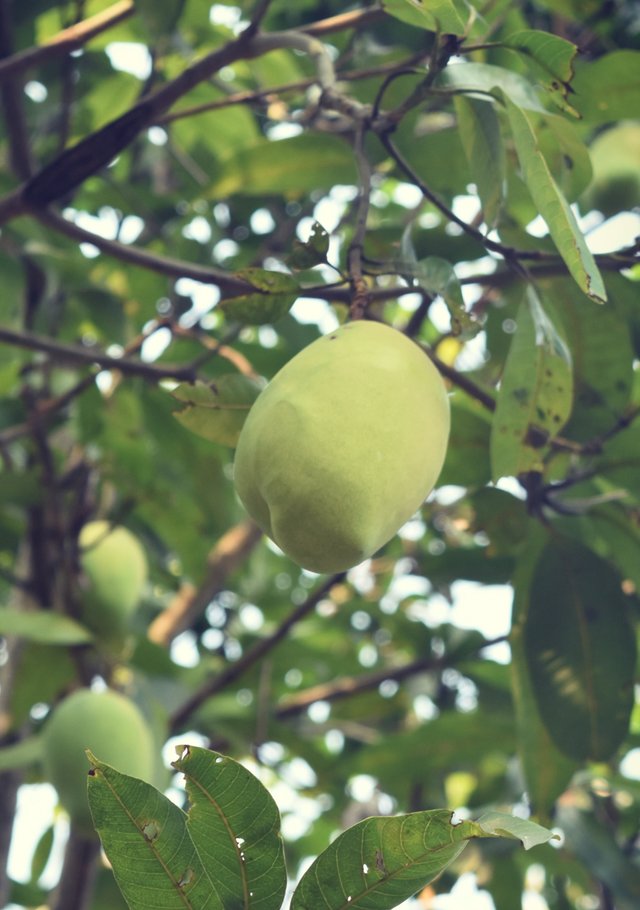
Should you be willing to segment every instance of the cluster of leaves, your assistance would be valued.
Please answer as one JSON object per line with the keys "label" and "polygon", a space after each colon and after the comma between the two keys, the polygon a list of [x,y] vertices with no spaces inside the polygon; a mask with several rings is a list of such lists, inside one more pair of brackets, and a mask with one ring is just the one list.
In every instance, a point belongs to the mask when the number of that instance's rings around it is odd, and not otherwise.
{"label": "cluster of leaves", "polygon": [[[449,831],[449,809],[464,806],[473,816],[526,803],[527,810],[564,831],[564,845],[538,847],[550,909],[576,908],[596,893],[604,906],[637,907],[638,899],[638,784],[623,772],[639,743],[633,701],[640,580],[639,251],[630,236],[599,254],[585,231],[605,223],[609,238],[639,202],[640,52],[633,39],[634,4],[544,0],[386,0],[345,10],[340,3],[33,0],[29,5],[0,3],[0,868],[3,869],[18,786],[43,779],[38,750],[45,711],[76,686],[99,678],[125,690],[142,706],[161,745],[194,730],[213,749],[246,761],[255,754],[273,789],[297,797],[283,810],[289,872],[323,851],[331,836],[366,815],[436,811],[440,823],[450,832],[456,831],[451,860],[470,836],[464,866],[482,876],[498,910],[519,906],[531,860],[507,841],[476,839],[482,832],[468,822]],[[247,523],[232,490],[232,450],[248,409],[265,379],[318,335],[322,324],[364,315],[406,330],[430,354],[451,388],[452,439],[438,490],[411,526],[367,565],[343,577],[319,579],[298,570]],[[151,566],[151,581],[122,652],[113,654],[83,626],[77,538],[83,523],[97,516],[124,523],[144,542]],[[449,622],[446,607],[473,582],[478,603],[511,584],[514,600],[508,665],[486,647],[497,642]],[[0,875],[0,901],[34,907],[48,899],[42,876],[52,845],[52,827],[35,848],[30,883]],[[122,906],[103,872],[94,890],[75,884],[84,910]],[[71,881],[86,875],[72,835],[55,908],[62,910]],[[463,868],[457,860],[430,887],[445,892]],[[127,835],[96,816],[105,845]],[[92,788],[109,778],[97,755]],[[393,833],[373,849],[394,849]]]}

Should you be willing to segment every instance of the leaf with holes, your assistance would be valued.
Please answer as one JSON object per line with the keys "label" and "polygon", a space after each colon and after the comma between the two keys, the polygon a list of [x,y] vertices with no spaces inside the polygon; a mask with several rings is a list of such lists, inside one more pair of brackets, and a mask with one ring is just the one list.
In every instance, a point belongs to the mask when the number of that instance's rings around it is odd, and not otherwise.
{"label": "leaf with holes", "polygon": [[429,810],[400,816],[368,818],[344,832],[316,859],[303,876],[292,897],[291,910],[315,910],[320,907],[330,910],[342,910],[346,907],[365,908],[369,910],[390,910],[432,881],[457,857],[472,837],[508,837],[520,840],[526,848],[548,841],[554,835],[539,825],[499,813],[491,813],[477,821],[453,822],[451,810]]}
{"label": "leaf with holes", "polygon": [[179,747],[180,757],[172,763],[174,768],[184,774],[190,802],[187,829],[203,863],[216,885],[225,907],[259,908],[263,910],[279,910],[283,900],[287,881],[280,829],[280,816],[274,800],[258,779],[236,761],[200,747]]}
{"label": "leaf with holes", "polygon": [[282,317],[290,310],[300,293],[298,282],[290,275],[286,273],[255,268],[249,268],[235,273],[235,277],[248,282],[256,288],[256,293],[249,293],[223,299],[219,306],[227,319],[246,325],[262,325],[275,322]]}
{"label": "leaf with holes", "polygon": [[555,102],[563,109],[577,116],[576,112],[568,102],[568,97],[571,91],[570,84],[574,74],[573,64],[578,51],[577,46],[558,36],[543,31],[526,29],[510,34],[499,43],[520,54],[524,59],[533,74],[551,94]]}
{"label": "leaf with holes", "polygon": [[308,238],[305,242],[295,239],[292,244],[292,251],[287,261],[290,268],[297,270],[305,270],[326,262],[329,248],[330,237],[328,233],[319,222],[314,222]]}
{"label": "leaf with holes", "polygon": [[165,910],[223,910],[224,905],[205,869],[187,830],[187,815],[177,806],[149,784],[120,773],[88,753],[91,766],[88,779],[88,796],[95,827],[120,889],[131,910],[147,910],[151,907],[161,907]]}
{"label": "leaf with holes", "polygon": [[611,757],[627,735],[633,700],[633,689],[636,660],[635,634],[630,615],[630,601],[622,591],[620,578],[614,569],[591,550],[567,538],[555,537],[544,549],[532,575],[528,610],[523,629],[523,644],[535,699],[544,724],[558,747],[567,755],[577,761],[591,760],[604,761]]}
{"label": "leaf with holes", "polygon": [[517,329],[513,338],[505,366],[493,421],[491,436],[491,461],[494,482],[503,476],[515,475],[542,468],[542,455],[549,440],[559,433],[571,413],[573,389],[571,357],[565,343],[546,314],[532,288],[528,288],[526,300],[522,303],[517,315]]}
{"label": "leaf with holes", "polygon": [[174,412],[176,419],[188,429],[200,436],[223,445],[235,446],[247,415],[253,403],[261,391],[262,386],[257,380],[240,374],[225,374],[209,382],[182,383],[171,392],[172,396],[184,404],[184,409]]}

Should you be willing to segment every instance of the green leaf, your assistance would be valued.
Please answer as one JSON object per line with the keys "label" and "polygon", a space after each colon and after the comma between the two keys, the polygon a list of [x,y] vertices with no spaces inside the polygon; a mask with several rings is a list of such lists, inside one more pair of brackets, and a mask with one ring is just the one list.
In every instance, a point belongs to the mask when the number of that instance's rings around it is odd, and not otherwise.
{"label": "green leaf", "polygon": [[526,299],[518,311],[516,332],[513,338],[503,373],[491,434],[491,458],[493,479],[542,469],[542,455],[549,440],[559,433],[569,416],[572,404],[572,378],[571,357],[563,340],[546,314],[533,290],[529,287]]}
{"label": "green leaf", "polygon": [[392,16],[400,20],[427,30],[459,35],[465,34],[470,16],[470,7],[462,0],[383,0],[383,9]]}
{"label": "green leaf", "polygon": [[565,429],[566,435],[583,441],[611,430],[625,413],[630,401],[633,377],[633,346],[628,324],[615,305],[597,306],[586,301],[570,278],[542,279],[537,285],[542,297],[543,304],[557,324],[562,327],[564,336],[568,341],[574,366],[574,400],[571,417]]}
{"label": "green leaf", "polygon": [[84,644],[94,640],[91,632],[70,617],[47,610],[24,611],[8,607],[0,607],[0,635],[14,635],[25,639],[43,644],[56,645],[65,645]]}
{"label": "green leaf", "polygon": [[250,408],[260,392],[262,387],[258,381],[242,374],[223,374],[210,382],[181,383],[171,392],[172,396],[186,405],[182,410],[174,412],[175,418],[186,428],[200,436],[222,445],[235,446]]}
{"label": "green leaf", "polygon": [[484,836],[505,837],[520,841],[526,850],[545,843],[557,836],[546,828],[532,821],[496,811],[491,811],[484,814],[475,822],[481,829]]}
{"label": "green leaf", "polygon": [[469,166],[472,178],[476,184],[483,211],[484,221],[489,228],[495,227],[502,207],[506,185],[506,164],[504,143],[502,141],[498,117],[492,104],[460,95],[455,98],[455,107],[460,135]]}
{"label": "green leaf", "polygon": [[575,93],[573,103],[582,117],[591,123],[600,124],[631,117],[633,111],[640,111],[640,51],[623,49],[611,52],[594,61],[583,64],[578,68],[573,83]]}
{"label": "green leaf", "polygon": [[477,63],[464,63],[447,66],[443,72],[439,74],[434,83],[438,87],[450,89],[454,91],[480,95],[491,95],[498,100],[500,96],[500,91],[519,107],[546,114],[547,112],[540,98],[540,91],[530,81],[520,74],[496,65]]}
{"label": "green leaf", "polygon": [[274,800],[258,779],[237,762],[204,748],[185,746],[172,767],[184,774],[190,802],[187,828],[205,868],[216,881],[217,888],[225,907],[259,908],[263,910],[279,910],[283,901],[287,880],[280,829],[280,816]]}
{"label": "green leaf", "polygon": [[290,268],[297,270],[305,270],[326,262],[330,240],[330,235],[319,222],[314,222],[308,239],[303,242],[295,238],[292,245],[292,251],[287,260]]}
{"label": "green leaf", "polygon": [[551,832],[533,823],[498,813],[487,814],[477,822],[465,821],[455,824],[450,810],[430,810],[393,817],[373,817],[356,824],[341,835],[315,861],[305,873],[294,893],[290,910],[314,910],[321,907],[331,910],[342,910],[347,907],[365,907],[369,910],[390,910],[426,885],[444,870],[461,852],[469,839],[477,837],[508,837],[520,840],[526,848],[548,841],[552,836]]}
{"label": "green leaf", "polygon": [[504,46],[513,50],[522,55],[536,78],[540,80],[559,106],[568,111],[576,113],[568,103],[568,97],[571,90],[570,83],[574,74],[573,65],[578,49],[576,45],[558,36],[543,31],[526,29],[510,34],[499,42]]}
{"label": "green leaf", "polygon": [[551,237],[577,284],[589,297],[597,302],[605,302],[606,291],[598,268],[566,199],[560,190],[539,147],[531,120],[521,108],[513,104],[503,92],[508,117],[524,181],[540,214],[548,226]]}
{"label": "green leaf", "polygon": [[88,778],[88,798],[95,826],[120,888],[131,910],[147,910],[151,907],[161,907],[165,910],[213,910],[225,907],[205,869],[187,830],[187,816],[180,808],[149,784],[120,773],[88,753],[92,768]]}
{"label": "green leaf", "polygon": [[632,705],[636,655],[635,636],[629,613],[629,601],[622,591],[619,575],[592,551],[566,538],[555,538],[547,544],[533,572],[530,591],[530,606],[523,627],[523,642],[534,693],[543,722],[559,748],[576,761],[609,759],[626,737]]}
{"label": "green leaf", "polygon": [[42,875],[50,857],[54,839],[54,826],[50,825],[42,834],[37,843],[31,860],[30,881],[32,884],[36,884]]}
{"label": "green leaf", "polygon": [[304,133],[300,135],[276,141],[264,141],[248,148],[236,150],[222,161],[219,171],[209,191],[209,198],[216,199],[235,194],[254,195],[283,193],[294,197],[303,193],[330,187],[337,183],[356,184],[357,177],[353,156],[348,144],[331,135]]}
{"label": "green leaf", "polygon": [[597,466],[598,473],[617,486],[621,487],[637,500],[640,499],[640,421],[636,420],[633,424],[615,435],[606,442],[603,455],[598,459]]}
{"label": "green leaf", "polygon": [[451,331],[455,336],[464,334],[465,338],[474,337],[482,328],[466,309],[461,287],[452,265],[446,260],[434,255],[418,261],[413,244],[412,235],[413,224],[411,222],[403,233],[401,240],[402,261],[395,264],[399,271],[407,280],[416,279],[420,287],[432,294],[441,296],[451,316]]}
{"label": "green leaf", "polygon": [[272,323],[283,317],[291,308],[300,294],[300,287],[296,279],[286,273],[255,268],[251,268],[237,272],[236,277],[249,282],[257,289],[257,293],[244,294],[223,299],[219,306],[227,319],[247,325],[262,325]]}
{"label": "green leaf", "polygon": [[509,640],[511,652],[511,676],[518,744],[518,752],[532,811],[541,819],[550,819],[557,797],[563,792],[577,767],[576,763],[560,751],[543,723],[533,691],[531,678],[524,647],[524,629],[532,608],[531,585],[541,554],[548,542],[548,532],[536,523],[518,562],[512,582],[514,590],[513,621]]}

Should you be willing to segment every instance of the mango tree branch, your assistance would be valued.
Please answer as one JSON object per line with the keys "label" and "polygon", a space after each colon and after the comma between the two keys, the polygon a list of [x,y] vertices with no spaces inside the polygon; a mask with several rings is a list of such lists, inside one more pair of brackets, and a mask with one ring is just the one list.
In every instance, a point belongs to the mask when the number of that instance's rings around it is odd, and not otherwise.
{"label": "mango tree branch", "polygon": [[224,587],[228,578],[244,561],[262,537],[262,531],[251,521],[245,521],[233,527],[221,537],[209,554],[207,561],[206,577],[198,588],[188,583],[181,588],[165,610],[157,616],[148,629],[148,637],[152,642],[167,647],[177,635],[192,625],[194,621],[202,615],[210,602]]}
{"label": "mango tree branch", "polygon": [[57,364],[68,362],[97,365],[105,369],[116,370],[127,375],[137,375],[152,379],[173,378],[188,381],[194,381],[196,376],[192,367],[183,365],[169,365],[159,366],[154,364],[109,355],[102,351],[62,342],[26,331],[14,330],[0,326],[0,340],[15,346],[50,354]]}
{"label": "mango tree branch", "polygon": [[345,579],[347,573],[343,572],[331,576],[324,582],[299,605],[295,607],[275,631],[271,635],[261,639],[238,660],[227,665],[226,669],[199,689],[175,711],[170,720],[170,729],[176,732],[184,728],[190,717],[204,702],[233,683],[287,637],[289,630],[314,610],[318,603],[330,594],[331,589]]}
{"label": "mango tree branch", "polygon": [[133,0],[120,0],[112,6],[96,14],[61,31],[42,44],[16,53],[0,61],[0,81],[59,56],[68,54],[82,47],[94,37],[121,22],[133,14],[135,10]]}

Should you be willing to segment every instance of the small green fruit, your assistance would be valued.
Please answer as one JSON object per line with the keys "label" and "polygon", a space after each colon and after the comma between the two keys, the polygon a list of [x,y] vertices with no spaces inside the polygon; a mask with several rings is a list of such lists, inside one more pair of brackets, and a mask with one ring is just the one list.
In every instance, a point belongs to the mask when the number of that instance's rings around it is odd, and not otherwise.
{"label": "small green fruit", "polygon": [[150,781],[153,777],[155,768],[153,735],[142,714],[131,700],[112,690],[100,692],[83,689],[71,694],[55,708],[43,731],[43,760],[46,775],[57,791],[61,802],[76,825],[87,833],[94,830],[87,797],[87,774],[89,767],[85,750],[90,749],[96,757],[125,774]]}
{"label": "small green fruit", "polygon": [[445,456],[450,424],[448,397],[439,373],[419,347],[400,332],[379,323],[356,320],[314,342],[286,364],[255,401],[241,433],[235,458],[234,479],[239,498],[260,527],[298,564],[312,571],[330,573],[345,570],[378,551],[417,510],[436,483]]}
{"label": "small green fruit", "polygon": [[82,617],[88,626],[105,639],[118,638],[126,629],[129,620],[138,605],[147,577],[147,562],[144,550],[135,536],[124,527],[112,527],[108,521],[97,520],[84,525],[79,535],[80,559],[81,567],[89,583],[83,599]]}

